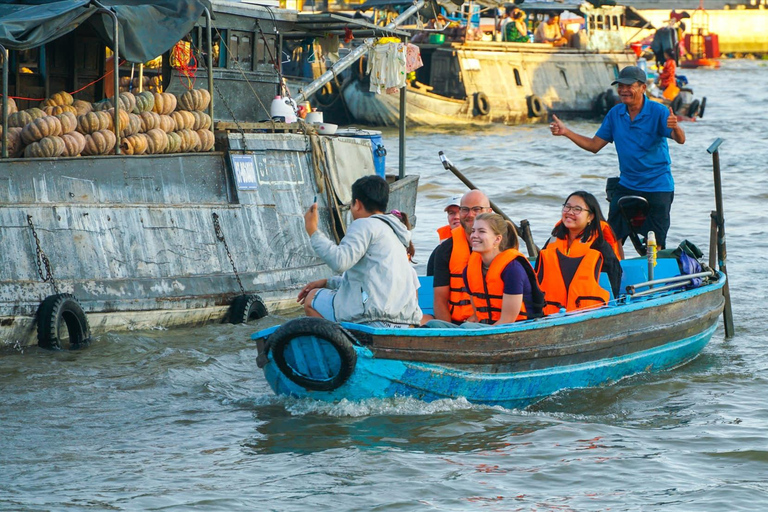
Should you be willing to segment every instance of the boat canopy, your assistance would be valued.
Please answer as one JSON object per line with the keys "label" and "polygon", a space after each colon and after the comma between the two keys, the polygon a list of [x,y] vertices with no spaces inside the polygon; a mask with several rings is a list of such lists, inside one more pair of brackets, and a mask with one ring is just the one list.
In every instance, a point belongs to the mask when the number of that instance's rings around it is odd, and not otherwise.
{"label": "boat canopy", "polygon": [[120,25],[119,36],[120,56],[131,62],[146,62],[165,52],[190,32],[206,8],[211,11],[209,0],[105,0],[67,0],[57,1],[35,0],[0,0],[0,43],[8,49],[23,50],[38,47],[65,35],[84,23],[90,24],[109,47],[113,48],[112,39],[113,27],[111,17],[105,15],[101,9],[106,8],[116,13]]}

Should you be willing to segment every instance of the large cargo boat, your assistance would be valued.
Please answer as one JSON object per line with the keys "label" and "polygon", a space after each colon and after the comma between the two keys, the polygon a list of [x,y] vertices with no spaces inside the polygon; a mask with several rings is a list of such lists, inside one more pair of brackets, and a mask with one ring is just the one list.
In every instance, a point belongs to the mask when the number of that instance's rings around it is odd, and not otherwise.
{"label": "large cargo boat", "polygon": [[[247,4],[213,1],[214,23],[207,3],[194,0],[163,0],[149,4],[114,1],[102,3],[88,1],[16,4],[0,7],[0,24],[19,29],[0,32],[6,104],[13,96],[19,110],[37,107],[41,97],[49,98],[58,91],[72,91],[75,99],[92,105],[137,82],[139,91],[144,84],[140,69],[118,65],[119,74],[111,73],[106,48],[111,48],[114,60],[142,63],[162,55],[160,68],[144,71],[158,91],[180,95],[190,88],[208,90],[213,100],[207,109],[217,141],[213,151],[176,150],[166,154],[127,155],[120,130],[121,101],[111,101],[116,154],[69,157],[7,158],[10,110],[3,118],[3,156],[0,160],[0,236],[4,249],[0,255],[0,345],[74,346],[96,333],[113,330],[196,325],[228,318],[238,322],[294,300],[299,287],[309,280],[330,276],[331,271],[314,256],[303,228],[303,213],[317,196],[325,231],[343,236],[349,183],[359,175],[375,173],[370,140],[316,135],[308,125],[275,123],[270,119],[269,104],[282,89],[279,62],[279,30],[293,22],[297,13]],[[391,176],[391,207],[413,213],[418,177]]]}

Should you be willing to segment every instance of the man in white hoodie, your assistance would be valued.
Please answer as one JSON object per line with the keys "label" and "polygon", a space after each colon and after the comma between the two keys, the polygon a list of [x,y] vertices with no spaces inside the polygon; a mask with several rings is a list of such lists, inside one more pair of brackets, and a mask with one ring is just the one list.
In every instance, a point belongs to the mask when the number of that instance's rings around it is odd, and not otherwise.
{"label": "man in white hoodie", "polygon": [[422,316],[417,297],[418,281],[409,265],[406,250],[412,235],[396,216],[385,213],[389,194],[388,184],[379,176],[371,175],[358,179],[352,186],[352,200],[350,208],[353,220],[339,245],[334,244],[318,230],[318,217],[317,204],[313,204],[305,215],[305,227],[317,256],[334,271],[343,275],[310,282],[298,294],[298,302],[303,304],[307,315],[339,322],[343,321],[361,323],[377,327],[404,327],[419,326]]}

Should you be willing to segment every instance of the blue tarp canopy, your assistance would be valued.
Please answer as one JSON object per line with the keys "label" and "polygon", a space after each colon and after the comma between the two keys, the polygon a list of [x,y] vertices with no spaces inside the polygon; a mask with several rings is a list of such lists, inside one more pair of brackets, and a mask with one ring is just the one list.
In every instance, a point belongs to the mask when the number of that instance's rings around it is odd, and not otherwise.
{"label": "blue tarp canopy", "polygon": [[100,5],[115,12],[119,21],[119,58],[134,62],[146,62],[167,51],[191,30],[202,14],[204,8],[212,9],[208,0],[101,0],[98,4],[92,0],[69,0],[57,1],[35,0],[0,0],[0,43],[8,49],[22,50],[38,47],[65,35],[84,23],[90,24],[109,47],[113,48],[113,24],[111,16],[99,11]]}

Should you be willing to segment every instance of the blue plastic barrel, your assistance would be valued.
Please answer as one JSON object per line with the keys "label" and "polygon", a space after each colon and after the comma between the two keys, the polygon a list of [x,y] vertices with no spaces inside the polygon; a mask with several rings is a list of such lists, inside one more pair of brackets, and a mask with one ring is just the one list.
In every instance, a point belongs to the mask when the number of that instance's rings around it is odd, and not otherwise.
{"label": "blue plastic barrel", "polygon": [[384,145],[382,136],[380,131],[356,129],[338,130],[337,135],[349,137],[369,139],[371,141],[375,170],[376,174],[384,178],[385,178],[386,149]]}

